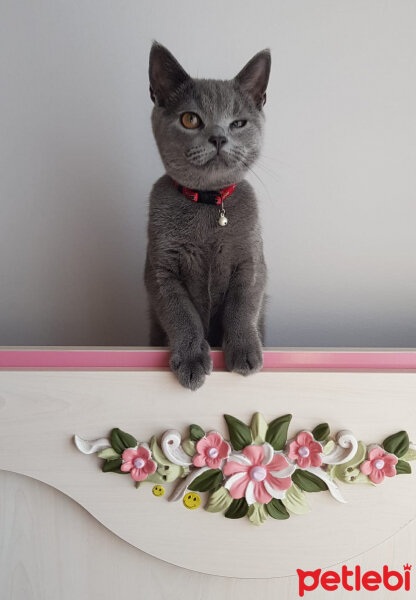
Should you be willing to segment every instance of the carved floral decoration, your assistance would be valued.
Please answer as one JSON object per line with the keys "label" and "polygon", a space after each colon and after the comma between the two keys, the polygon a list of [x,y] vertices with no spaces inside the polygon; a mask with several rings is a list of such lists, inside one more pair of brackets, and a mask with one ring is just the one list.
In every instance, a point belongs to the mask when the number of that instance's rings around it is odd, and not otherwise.
{"label": "carved floral decoration", "polygon": [[328,423],[321,423],[311,431],[302,431],[288,440],[288,429],[293,415],[283,415],[268,423],[259,412],[253,416],[250,426],[230,415],[225,415],[229,433],[227,441],[216,431],[206,432],[198,425],[192,424],[185,440],[177,430],[167,430],[159,441],[154,435],[149,443],[137,441],[135,437],[117,428],[112,430],[109,437],[91,441],[75,436],[75,445],[84,454],[98,453],[98,457],[103,460],[102,471],[130,475],[137,487],[149,482],[154,485],[153,492],[155,496],[164,496],[164,484],[174,484],[167,499],[174,502],[182,499],[186,508],[197,508],[201,500],[199,493],[206,493],[205,511],[222,512],[226,518],[236,519],[247,516],[253,524],[260,525],[269,517],[280,520],[309,512],[307,497],[309,493],[328,491],[336,501],[345,502],[338,483],[378,485],[388,478],[411,473],[410,461],[416,459],[416,445],[410,444],[407,432],[401,431],[386,438],[381,445],[369,445],[357,440],[350,431],[344,430],[331,437]]}

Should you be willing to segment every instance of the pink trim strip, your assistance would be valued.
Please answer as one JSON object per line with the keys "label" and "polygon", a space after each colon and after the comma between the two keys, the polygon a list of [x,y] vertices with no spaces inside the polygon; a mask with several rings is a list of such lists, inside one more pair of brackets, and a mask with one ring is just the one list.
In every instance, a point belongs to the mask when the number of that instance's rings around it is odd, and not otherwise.
{"label": "pink trim strip", "polygon": [[[90,369],[103,368],[167,368],[169,364],[169,352],[165,350],[105,350],[74,350],[20,349],[12,350],[0,350],[0,368],[23,368],[27,369],[48,368],[86,368]],[[316,369],[329,370],[333,369],[370,370],[401,370],[416,369],[416,350],[394,351],[324,351],[306,350],[284,351],[264,350],[264,369]],[[224,362],[223,353],[217,349],[212,352],[215,369],[224,369]]]}

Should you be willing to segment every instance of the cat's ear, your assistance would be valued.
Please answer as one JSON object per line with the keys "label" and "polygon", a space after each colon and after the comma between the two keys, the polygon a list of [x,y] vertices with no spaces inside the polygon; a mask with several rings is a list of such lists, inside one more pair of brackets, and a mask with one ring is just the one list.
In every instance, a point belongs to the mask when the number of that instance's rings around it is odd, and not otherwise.
{"label": "cat's ear", "polygon": [[156,105],[163,106],[166,102],[169,96],[184,82],[190,77],[170,52],[162,45],[154,41],[150,53],[149,64],[150,95],[152,100]]}
{"label": "cat's ear", "polygon": [[271,57],[270,50],[266,49],[256,54],[245,66],[238,74],[235,79],[243,89],[245,91],[253,98],[258,108],[261,109],[266,101],[266,90],[269,78],[271,66]]}

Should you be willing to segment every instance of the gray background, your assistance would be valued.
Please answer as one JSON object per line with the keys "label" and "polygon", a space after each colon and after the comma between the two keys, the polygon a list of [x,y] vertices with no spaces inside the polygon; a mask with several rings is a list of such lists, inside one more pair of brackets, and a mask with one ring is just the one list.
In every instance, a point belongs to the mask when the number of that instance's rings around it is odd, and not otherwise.
{"label": "gray background", "polygon": [[416,2],[412,0],[261,0],[159,1],[119,0],[0,0],[0,343],[14,345],[146,345],[146,301],[142,278],[146,239],[147,196],[152,183],[163,171],[151,134],[147,73],[148,53],[152,37],[168,46],[192,75],[231,78],[258,49],[271,46],[273,66],[266,108],[267,132],[264,154],[252,178],[260,200],[269,275],[268,346],[416,346],[416,208],[415,197],[416,169]]}

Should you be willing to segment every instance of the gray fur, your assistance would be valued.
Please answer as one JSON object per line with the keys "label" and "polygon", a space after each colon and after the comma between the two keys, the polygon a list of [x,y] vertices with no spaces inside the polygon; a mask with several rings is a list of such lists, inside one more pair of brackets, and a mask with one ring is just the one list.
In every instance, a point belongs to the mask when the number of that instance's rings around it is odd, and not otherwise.
{"label": "gray fur", "polygon": [[[266,273],[255,193],[243,176],[259,156],[264,118],[262,109],[270,68],[270,55],[268,51],[258,53],[235,78],[228,81],[191,79],[164,46],[155,43],[151,50],[149,72],[151,97],[155,104],[152,115],[153,132],[167,173],[154,184],[150,197],[145,283],[149,294],[151,326],[150,345],[169,345],[171,349],[170,365],[182,385],[191,389],[199,388],[212,368],[210,347],[223,347],[227,369],[246,375],[255,372],[262,367],[262,350]],[[228,224],[225,228],[218,225],[218,207],[189,201],[176,188],[171,178],[192,189],[216,190],[234,183],[238,184],[234,193],[224,203]],[[196,112],[205,124],[201,129],[189,130],[181,126],[180,117],[185,112]],[[221,135],[228,140],[219,150],[208,138]],[[231,130],[230,123],[239,119],[248,120],[244,127]]]}

